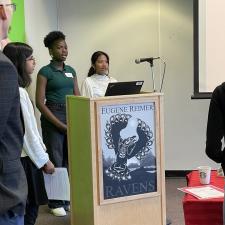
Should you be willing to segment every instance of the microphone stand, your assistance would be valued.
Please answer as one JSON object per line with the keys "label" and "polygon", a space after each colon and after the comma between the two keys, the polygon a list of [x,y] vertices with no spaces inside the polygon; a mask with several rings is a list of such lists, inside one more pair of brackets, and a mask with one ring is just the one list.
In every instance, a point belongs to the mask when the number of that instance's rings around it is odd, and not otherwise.
{"label": "microphone stand", "polygon": [[153,59],[150,59],[149,61],[151,70],[153,85],[153,92],[156,92],[155,83],[155,76],[153,68]]}

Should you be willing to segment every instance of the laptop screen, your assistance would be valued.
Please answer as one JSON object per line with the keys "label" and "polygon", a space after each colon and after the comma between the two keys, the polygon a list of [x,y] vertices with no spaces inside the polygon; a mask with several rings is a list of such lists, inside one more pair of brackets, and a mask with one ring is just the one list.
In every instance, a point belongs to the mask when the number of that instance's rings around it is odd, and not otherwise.
{"label": "laptop screen", "polygon": [[141,89],[144,82],[145,81],[130,81],[126,82],[117,82],[109,83],[107,88],[106,91],[105,96],[125,95],[135,94],[139,94]]}

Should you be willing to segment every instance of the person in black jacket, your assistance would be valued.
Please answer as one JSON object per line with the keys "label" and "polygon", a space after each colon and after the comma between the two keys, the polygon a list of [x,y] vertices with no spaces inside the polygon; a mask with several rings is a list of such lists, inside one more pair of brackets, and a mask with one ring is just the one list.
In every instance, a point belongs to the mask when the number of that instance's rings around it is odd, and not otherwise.
{"label": "person in black jacket", "polygon": [[[6,56],[0,51],[0,225],[24,225],[24,213],[27,194],[27,186],[26,177],[20,159],[22,149],[24,132],[21,118],[18,79],[18,75],[16,69]],[[2,49],[7,42],[7,38],[9,26],[15,5],[9,0],[0,0],[0,49]]]}
{"label": "person in black jacket", "polygon": [[225,134],[225,83],[222,83],[222,84],[216,87],[212,94],[208,115],[207,131],[206,138],[206,153],[209,158],[216,162],[221,164],[224,172],[225,170],[225,153],[223,145],[223,141]]}
{"label": "person in black jacket", "polygon": [[[225,127],[225,83],[222,83],[222,84],[216,87],[212,94],[208,115],[207,131],[206,138],[206,153],[209,158],[218,163],[220,163],[223,169],[224,175],[225,173],[225,151],[224,147]],[[225,225],[225,204],[223,207],[223,224]]]}

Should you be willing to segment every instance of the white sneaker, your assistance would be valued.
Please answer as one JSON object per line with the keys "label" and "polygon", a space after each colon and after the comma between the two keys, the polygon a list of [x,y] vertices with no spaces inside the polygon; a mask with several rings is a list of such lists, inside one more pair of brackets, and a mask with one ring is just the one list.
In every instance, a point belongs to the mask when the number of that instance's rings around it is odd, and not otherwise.
{"label": "white sneaker", "polygon": [[55,216],[62,217],[62,216],[66,216],[66,212],[63,207],[58,208],[50,209],[52,214]]}

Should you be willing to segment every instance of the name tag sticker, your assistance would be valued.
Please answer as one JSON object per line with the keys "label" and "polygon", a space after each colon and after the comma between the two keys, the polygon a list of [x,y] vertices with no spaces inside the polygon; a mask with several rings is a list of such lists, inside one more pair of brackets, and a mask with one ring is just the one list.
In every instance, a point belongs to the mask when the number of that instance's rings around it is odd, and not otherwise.
{"label": "name tag sticker", "polygon": [[65,76],[71,78],[73,78],[73,74],[71,73],[65,73]]}

